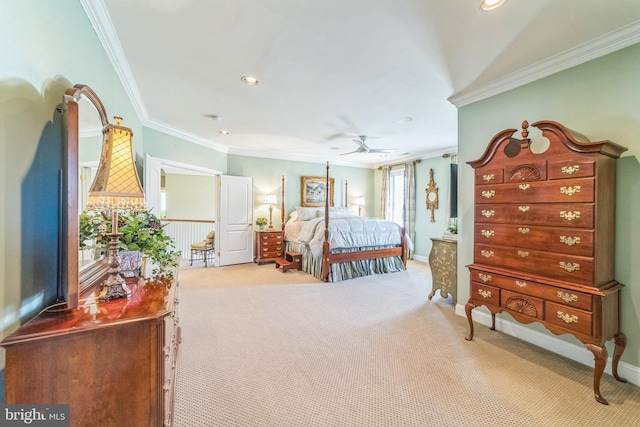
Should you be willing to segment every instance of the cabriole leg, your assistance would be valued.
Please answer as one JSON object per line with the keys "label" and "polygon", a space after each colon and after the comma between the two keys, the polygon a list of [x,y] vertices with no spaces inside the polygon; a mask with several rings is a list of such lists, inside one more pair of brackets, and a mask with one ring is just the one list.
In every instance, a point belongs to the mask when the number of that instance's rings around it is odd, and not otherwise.
{"label": "cabriole leg", "polygon": [[592,344],[586,344],[586,348],[593,353],[594,357],[595,364],[594,369],[594,374],[593,387],[595,399],[600,403],[608,405],[607,400],[603,398],[600,392],[600,382],[606,363],[608,356],[607,348],[603,345],[599,346]]}
{"label": "cabriole leg", "polygon": [[474,331],[474,327],[472,318],[472,314],[471,312],[475,306],[470,302],[468,302],[465,306],[465,311],[469,325],[470,330],[469,335],[464,338],[468,341],[469,341],[473,339]]}
{"label": "cabriole leg", "polygon": [[620,359],[625,349],[627,344],[626,337],[623,333],[619,333],[614,336],[615,345],[612,363],[612,373],[615,379],[626,384],[627,380],[619,376],[617,370]]}

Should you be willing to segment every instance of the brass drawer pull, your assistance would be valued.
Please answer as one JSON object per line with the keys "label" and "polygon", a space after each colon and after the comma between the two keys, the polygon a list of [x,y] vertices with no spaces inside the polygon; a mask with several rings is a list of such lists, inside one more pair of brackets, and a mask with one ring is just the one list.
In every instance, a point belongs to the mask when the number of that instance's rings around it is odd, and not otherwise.
{"label": "brass drawer pull", "polygon": [[495,192],[496,191],[492,190],[485,191],[487,190],[483,191],[482,192],[482,196],[489,199],[490,198],[494,196],[495,196]]}
{"label": "brass drawer pull", "polygon": [[493,210],[482,210],[482,215],[487,218],[489,218],[495,215],[495,211]]}
{"label": "brass drawer pull", "polygon": [[559,264],[561,268],[562,268],[568,272],[572,272],[577,271],[579,270],[580,266],[578,263],[572,263],[560,262]]}
{"label": "brass drawer pull", "polygon": [[562,172],[570,175],[574,173],[574,172],[578,172],[580,168],[579,165],[574,165],[572,166],[565,166],[561,168],[561,170]]}
{"label": "brass drawer pull", "polygon": [[484,290],[483,289],[479,289],[478,292],[478,294],[482,296],[482,297],[486,299],[486,298],[490,298],[492,294],[491,293],[490,291]]}
{"label": "brass drawer pull", "polygon": [[574,237],[560,236],[560,242],[563,243],[564,243],[569,246],[572,246],[580,243],[580,237]]}
{"label": "brass drawer pull", "polygon": [[560,189],[561,194],[565,194],[569,196],[572,196],[581,191],[581,186],[569,187],[562,186]]}
{"label": "brass drawer pull", "polygon": [[483,175],[483,179],[488,182],[494,180],[495,176],[494,174],[485,174],[487,175]]}
{"label": "brass drawer pull", "polygon": [[482,229],[481,234],[488,238],[493,236],[495,234],[494,231],[495,230],[483,230]]}
{"label": "brass drawer pull", "polygon": [[571,221],[580,218],[580,211],[560,211],[560,217],[567,220]]}
{"label": "brass drawer pull", "polygon": [[557,317],[564,321],[566,323],[577,323],[579,318],[575,315],[573,315],[567,314],[561,311],[557,311]]}
{"label": "brass drawer pull", "polygon": [[517,286],[521,287],[522,288],[523,288],[527,286],[527,283],[523,281],[516,280],[515,282]]}
{"label": "brass drawer pull", "polygon": [[530,188],[530,184],[520,184],[519,187],[519,189],[525,191],[523,190],[528,190]]}
{"label": "brass drawer pull", "polygon": [[558,297],[567,303],[572,302],[578,301],[578,296],[574,294],[565,293],[561,291],[558,291],[557,294]]}
{"label": "brass drawer pull", "polygon": [[527,257],[529,256],[529,252],[527,251],[525,251],[519,250],[518,253],[519,256],[523,257]]}
{"label": "brass drawer pull", "polygon": [[478,276],[484,283],[491,281],[491,275],[481,273],[480,272]]}
{"label": "brass drawer pull", "polygon": [[486,258],[490,258],[494,256],[494,252],[493,251],[481,250],[481,255],[485,257]]}
{"label": "brass drawer pull", "polygon": [[529,233],[530,229],[525,227],[522,227],[518,228],[518,230],[521,234],[525,234]]}
{"label": "brass drawer pull", "polygon": [[529,211],[530,207],[531,206],[519,206],[518,208],[521,212],[525,212]]}

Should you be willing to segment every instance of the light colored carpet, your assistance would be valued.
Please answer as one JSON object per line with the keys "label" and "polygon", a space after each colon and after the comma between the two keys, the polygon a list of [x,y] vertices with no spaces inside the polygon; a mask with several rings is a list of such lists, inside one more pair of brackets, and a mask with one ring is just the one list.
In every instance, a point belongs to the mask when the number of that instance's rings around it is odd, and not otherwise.
{"label": "light colored carpet", "polygon": [[455,315],[452,306],[437,293],[431,302],[426,299],[432,285],[428,265],[411,261],[408,271],[327,284],[295,270],[283,274],[271,264],[260,266],[252,264],[215,268],[183,268],[180,272],[180,317],[183,338],[177,365],[175,424],[180,427],[205,426],[614,426],[640,425],[640,387],[619,382],[604,374],[600,390],[610,403],[608,407],[594,401],[592,389],[592,369],[478,324],[473,342],[463,340],[469,329],[465,319]]}

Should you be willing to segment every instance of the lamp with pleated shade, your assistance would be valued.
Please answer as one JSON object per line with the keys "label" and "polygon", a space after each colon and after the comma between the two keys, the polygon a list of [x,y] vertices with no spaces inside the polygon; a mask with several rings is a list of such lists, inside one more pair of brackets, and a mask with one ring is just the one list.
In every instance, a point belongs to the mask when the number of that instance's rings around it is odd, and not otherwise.
{"label": "lamp with pleated shade", "polygon": [[102,285],[101,291],[98,297],[102,302],[118,298],[128,297],[132,294],[119,272],[120,260],[119,254],[118,211],[123,210],[143,210],[145,206],[145,199],[141,184],[136,171],[133,154],[131,129],[121,126],[122,117],[114,117],[116,124],[108,124],[103,130],[103,143],[100,161],[96,175],[90,189],[86,205],[86,210],[100,211],[112,215],[112,232],[108,235],[110,239],[108,254],[109,276]]}

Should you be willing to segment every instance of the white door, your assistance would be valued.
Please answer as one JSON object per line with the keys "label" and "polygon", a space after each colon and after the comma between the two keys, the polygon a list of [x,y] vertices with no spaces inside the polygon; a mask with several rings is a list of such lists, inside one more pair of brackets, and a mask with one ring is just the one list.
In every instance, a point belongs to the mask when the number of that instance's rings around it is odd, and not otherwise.
{"label": "white door", "polygon": [[146,208],[159,218],[161,217],[161,162],[157,159],[147,154],[145,157],[144,168],[144,187]]}
{"label": "white door", "polygon": [[217,196],[216,201],[216,208],[218,213],[216,223],[216,246],[217,255],[215,259],[215,265],[220,266],[253,262],[253,210],[252,177],[244,177],[218,175],[216,179]]}

